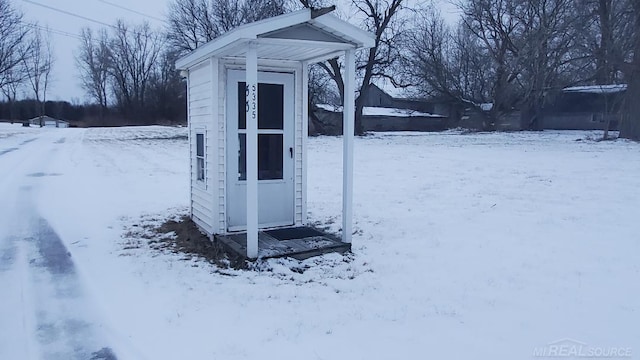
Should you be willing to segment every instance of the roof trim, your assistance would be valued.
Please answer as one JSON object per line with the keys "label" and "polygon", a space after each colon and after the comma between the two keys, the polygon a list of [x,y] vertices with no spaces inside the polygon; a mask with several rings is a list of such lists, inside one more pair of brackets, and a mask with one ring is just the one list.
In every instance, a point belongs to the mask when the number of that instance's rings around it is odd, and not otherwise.
{"label": "roof trim", "polygon": [[371,33],[338,18],[331,14],[326,14],[328,15],[318,17],[310,21],[311,24],[319,24],[323,27],[334,29],[340,31],[344,37],[348,38],[353,42],[358,45],[358,48],[372,48],[375,44],[375,37]]}
{"label": "roof trim", "polygon": [[312,18],[315,14],[309,7],[297,11],[242,25],[205,44],[176,61],[176,69],[185,70],[210,57],[214,57],[223,53],[231,47],[256,39],[265,34],[296,25],[307,23],[353,43],[352,47],[361,48],[370,48],[375,44],[373,35],[328,13]]}

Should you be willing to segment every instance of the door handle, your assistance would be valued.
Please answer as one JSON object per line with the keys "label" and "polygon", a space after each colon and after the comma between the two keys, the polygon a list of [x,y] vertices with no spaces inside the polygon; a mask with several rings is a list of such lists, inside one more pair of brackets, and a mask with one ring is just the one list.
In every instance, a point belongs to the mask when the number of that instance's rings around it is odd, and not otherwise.
{"label": "door handle", "polygon": [[290,156],[293,160],[293,148],[291,147],[289,148]]}

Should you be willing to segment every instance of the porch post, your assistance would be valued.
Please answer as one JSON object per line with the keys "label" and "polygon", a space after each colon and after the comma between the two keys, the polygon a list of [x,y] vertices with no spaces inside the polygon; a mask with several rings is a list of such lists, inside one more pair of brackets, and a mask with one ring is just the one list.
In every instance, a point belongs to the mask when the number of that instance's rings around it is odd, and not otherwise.
{"label": "porch post", "polygon": [[310,111],[309,106],[308,87],[309,79],[309,62],[303,62],[301,75],[302,79],[302,155],[302,224],[307,224],[307,200],[308,188],[307,186],[308,180],[307,151],[309,115]]}
{"label": "porch post", "polygon": [[355,104],[355,49],[346,50],[345,59],[344,90],[343,119],[343,198],[342,221],[342,242],[351,244],[352,232],[353,173],[353,159]]}
{"label": "porch post", "polygon": [[258,254],[258,172],[257,139],[258,117],[258,77],[257,54],[256,44],[252,42],[249,45],[246,55],[246,122],[246,170],[247,194],[246,198],[247,224],[247,257],[253,259],[257,258]]}

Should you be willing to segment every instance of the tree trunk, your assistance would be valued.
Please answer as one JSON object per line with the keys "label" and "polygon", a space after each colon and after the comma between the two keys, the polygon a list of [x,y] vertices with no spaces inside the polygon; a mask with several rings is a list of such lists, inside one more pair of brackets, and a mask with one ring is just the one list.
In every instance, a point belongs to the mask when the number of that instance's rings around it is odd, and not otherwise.
{"label": "tree trunk", "polygon": [[635,19],[634,32],[634,55],[633,60],[629,67],[630,74],[625,99],[625,110],[620,131],[620,137],[638,141],[640,141],[640,101],[636,100],[640,98],[640,0],[634,1],[634,15]]}
{"label": "tree trunk", "polygon": [[629,83],[625,98],[625,114],[624,112],[620,132],[620,137],[633,140],[640,141],[640,101],[636,101],[640,96],[640,72],[637,68],[638,66],[636,65],[631,77]]}
{"label": "tree trunk", "polygon": [[598,84],[611,84],[613,80],[612,57],[611,53],[613,42],[613,33],[611,25],[611,14],[612,0],[599,0],[598,7],[598,17],[600,25],[601,34],[600,45],[597,52],[597,59],[596,80]]}
{"label": "tree trunk", "polygon": [[363,135],[365,131],[364,132],[363,119],[363,113],[364,103],[368,93],[369,85],[364,83],[361,88],[359,96],[356,100],[355,111],[355,122],[354,127],[355,135]]}

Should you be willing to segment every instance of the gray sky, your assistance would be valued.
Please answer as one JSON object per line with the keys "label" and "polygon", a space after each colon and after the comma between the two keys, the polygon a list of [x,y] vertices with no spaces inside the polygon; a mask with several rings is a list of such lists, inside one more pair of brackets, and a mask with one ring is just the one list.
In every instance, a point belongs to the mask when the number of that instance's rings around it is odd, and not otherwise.
{"label": "gray sky", "polygon": [[[37,21],[41,27],[48,26],[51,30],[49,36],[53,45],[55,60],[51,90],[47,95],[48,100],[56,100],[77,101],[83,104],[87,99],[81,86],[76,67],[75,56],[78,50],[79,42],[77,37],[83,27],[89,27],[97,29],[105,26],[90,20],[108,24],[113,24],[119,18],[129,22],[136,23],[147,21],[155,28],[161,30],[164,24],[160,19],[165,19],[168,0],[162,0],[14,0],[13,3],[24,12],[27,21]],[[445,16],[451,19],[455,18],[455,8],[446,0],[436,0]],[[411,2],[420,2],[420,0],[408,1]],[[31,96],[27,91],[26,95]],[[337,0],[341,2],[346,0]]]}
{"label": "gray sky", "polygon": [[[165,17],[166,7],[166,1],[160,0],[31,0],[13,0],[14,4],[24,12],[27,21],[37,21],[40,26],[48,26],[51,30],[49,37],[53,45],[55,56],[55,60],[51,90],[46,97],[51,100],[77,100],[83,103],[86,99],[78,77],[74,55],[76,54],[80,42],[77,37],[83,27],[89,27],[96,29],[106,26],[81,18],[83,17],[112,25],[118,18],[137,23],[146,20],[154,27],[161,28],[163,23],[151,17],[156,17],[161,19]],[[151,16],[147,17],[118,7],[123,7]],[[78,15],[73,16],[46,7],[54,8]],[[41,6],[33,3],[45,5]]]}

